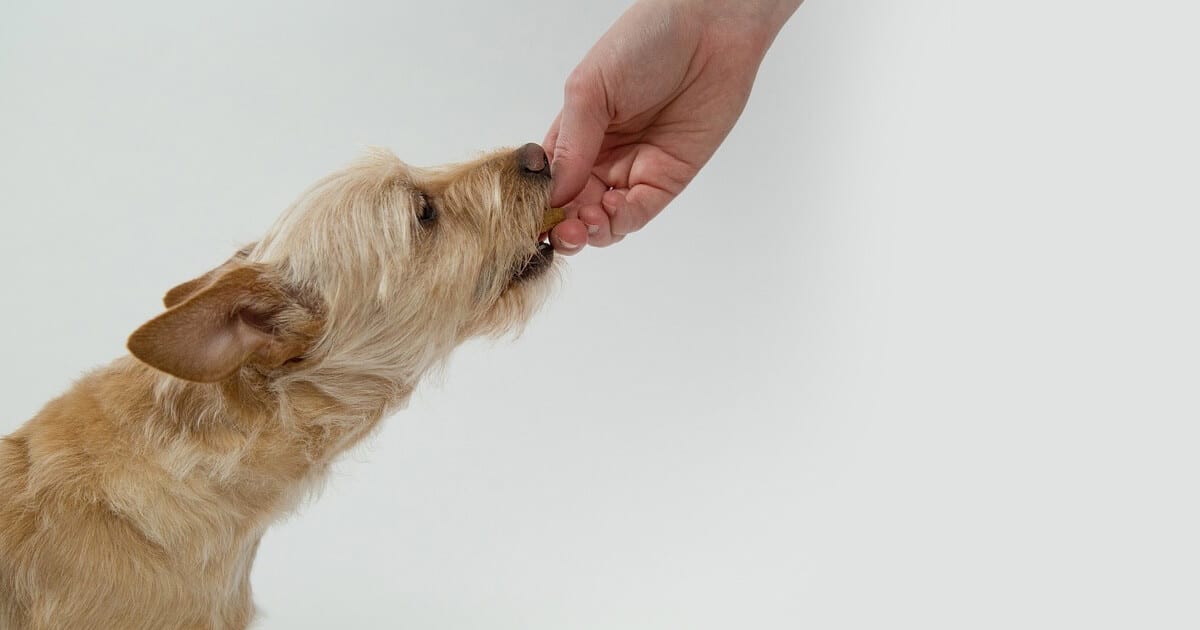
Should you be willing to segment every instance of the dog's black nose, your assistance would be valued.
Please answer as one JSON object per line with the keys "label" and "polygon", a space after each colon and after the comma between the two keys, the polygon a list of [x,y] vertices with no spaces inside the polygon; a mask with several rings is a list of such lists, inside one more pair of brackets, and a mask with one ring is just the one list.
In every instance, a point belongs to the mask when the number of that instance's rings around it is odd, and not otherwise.
{"label": "dog's black nose", "polygon": [[522,173],[529,175],[537,175],[550,176],[547,155],[540,145],[533,143],[528,143],[517,150],[517,162]]}

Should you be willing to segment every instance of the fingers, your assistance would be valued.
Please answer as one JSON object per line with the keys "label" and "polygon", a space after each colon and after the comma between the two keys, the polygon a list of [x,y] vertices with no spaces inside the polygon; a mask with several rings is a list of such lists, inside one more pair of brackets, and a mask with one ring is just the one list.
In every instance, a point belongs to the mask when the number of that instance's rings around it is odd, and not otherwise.
{"label": "fingers", "polygon": [[589,176],[589,180],[578,195],[564,207],[566,219],[551,232],[551,243],[559,253],[570,255],[577,253],[587,244],[594,242],[591,236],[595,229],[589,228],[581,218],[581,212],[588,217],[593,216],[593,211],[587,209],[593,207],[601,214],[605,214],[599,208],[601,197],[607,189],[606,185],[594,176]]}
{"label": "fingers", "polygon": [[557,226],[551,235],[551,243],[555,245],[557,251],[569,255],[581,252],[582,246],[570,246],[574,243],[586,243],[595,247],[605,247],[621,241],[625,235],[615,234],[610,229],[610,216],[599,203],[592,203],[572,209],[573,216]]}
{"label": "fingers", "polygon": [[598,205],[589,205],[578,209],[576,216],[566,219],[551,231],[550,241],[558,253],[572,255],[581,252],[584,244],[598,247],[605,247],[621,241],[625,236],[611,233],[609,216],[603,208]]}
{"label": "fingers", "polygon": [[605,211],[609,214],[611,230],[615,235],[626,235],[642,229],[646,224],[657,216],[671,201],[675,195],[663,189],[639,183],[628,190],[613,190],[606,193],[602,201]]}
{"label": "fingers", "polygon": [[568,218],[553,228],[550,234],[550,242],[558,253],[569,255],[573,255],[579,252],[588,241],[587,229],[583,222],[576,218]]}
{"label": "fingers", "polygon": [[542,146],[552,159],[553,156],[554,148],[557,141],[562,116],[561,110],[552,123],[543,141]]}
{"label": "fingers", "polygon": [[560,253],[572,255],[581,251],[584,243],[596,247],[605,247],[621,241],[629,234],[641,229],[662,210],[674,196],[666,191],[646,185],[637,185],[630,189],[609,189],[596,196],[589,185],[582,196],[593,200],[599,195],[599,203],[588,202],[571,209],[571,217],[559,224],[551,233],[551,242]]}
{"label": "fingers", "polygon": [[599,205],[590,205],[579,209],[579,218],[586,226],[589,237],[589,244],[596,247],[605,247],[620,241],[623,236],[613,234],[610,228],[609,214]]}
{"label": "fingers", "polygon": [[554,187],[551,200],[552,205],[561,205],[573,199],[583,190],[600,149],[610,120],[604,86],[600,78],[593,73],[577,69],[568,79],[564,94],[564,105],[556,123],[547,136],[547,150],[551,152],[552,158],[551,172],[554,178]]}

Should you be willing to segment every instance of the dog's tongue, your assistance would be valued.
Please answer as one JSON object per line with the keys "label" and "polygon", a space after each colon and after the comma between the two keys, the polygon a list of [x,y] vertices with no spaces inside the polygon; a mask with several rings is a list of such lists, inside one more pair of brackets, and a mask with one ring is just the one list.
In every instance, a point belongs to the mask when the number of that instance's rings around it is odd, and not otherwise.
{"label": "dog's tongue", "polygon": [[565,219],[565,211],[561,208],[548,208],[543,217],[543,221],[539,232],[543,233],[548,232],[555,226],[560,223]]}

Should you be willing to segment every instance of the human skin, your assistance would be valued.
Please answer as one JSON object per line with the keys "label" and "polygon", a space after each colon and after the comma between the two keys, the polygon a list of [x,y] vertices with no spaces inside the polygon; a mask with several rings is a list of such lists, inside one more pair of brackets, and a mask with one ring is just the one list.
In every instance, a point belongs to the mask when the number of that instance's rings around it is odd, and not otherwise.
{"label": "human skin", "polygon": [[559,253],[576,254],[586,245],[605,247],[644,227],[680,193],[708,161],[736,123],[748,99],[758,67],[779,30],[803,0],[643,0],[631,6],[597,42],[566,80],[563,107],[543,142],[552,159],[554,186],[551,203],[566,208],[567,218],[551,232],[551,242]]}

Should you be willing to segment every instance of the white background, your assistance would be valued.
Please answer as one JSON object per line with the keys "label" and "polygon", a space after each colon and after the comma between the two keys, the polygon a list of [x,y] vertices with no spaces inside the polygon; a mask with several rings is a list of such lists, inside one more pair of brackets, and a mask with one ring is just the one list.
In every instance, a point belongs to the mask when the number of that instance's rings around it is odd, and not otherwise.
{"label": "white background", "polygon": [[[471,344],[366,446],[342,463],[322,497],[266,536],[253,577],[264,628],[570,629],[889,628],[1196,628],[1200,623],[1200,462],[1200,297],[1200,184],[1197,10],[1188,2],[810,0],[789,23],[766,60],[744,119],[705,171],[663,216],[624,243],[572,258],[561,289],[519,341]],[[621,2],[86,2],[6,0],[0,5],[0,348],[0,434],[13,430],[84,370],[121,354],[127,334],[158,311],[164,290],[207,269],[259,234],[305,185],[377,143],[420,165],[463,159],[481,149],[540,140],[560,104],[562,79],[623,8]]]}

